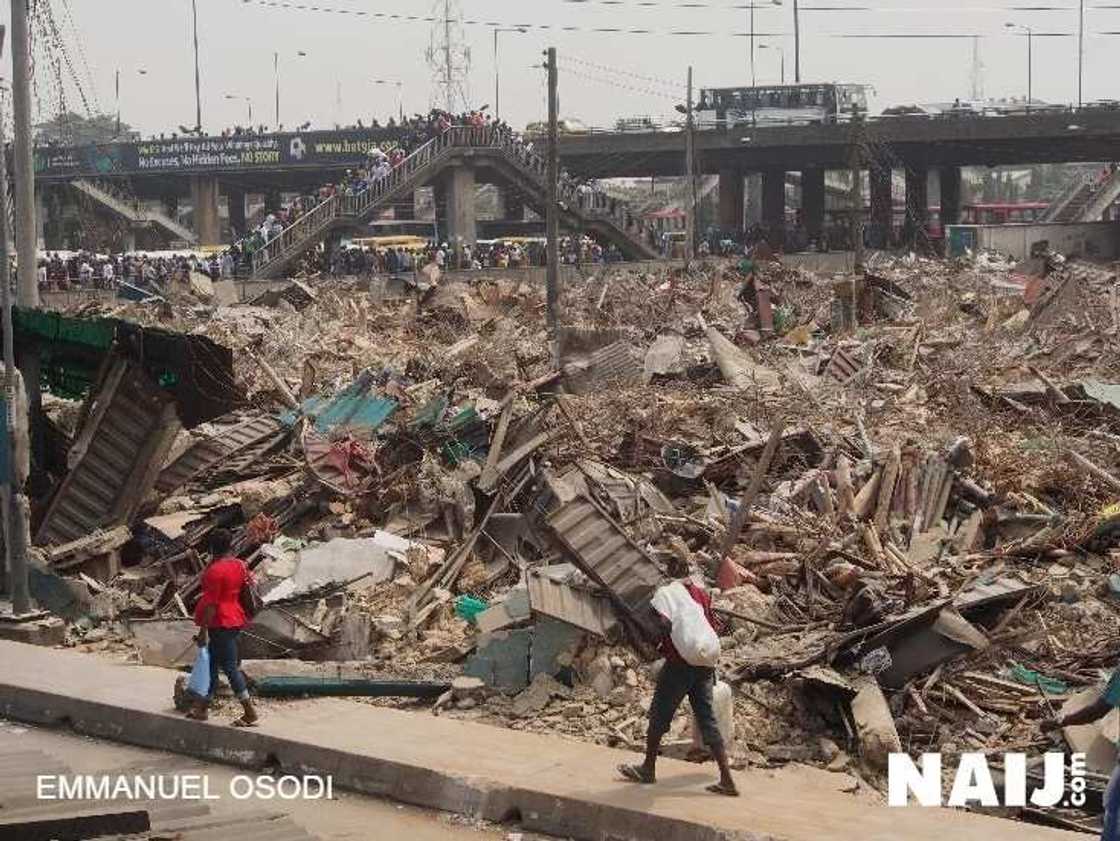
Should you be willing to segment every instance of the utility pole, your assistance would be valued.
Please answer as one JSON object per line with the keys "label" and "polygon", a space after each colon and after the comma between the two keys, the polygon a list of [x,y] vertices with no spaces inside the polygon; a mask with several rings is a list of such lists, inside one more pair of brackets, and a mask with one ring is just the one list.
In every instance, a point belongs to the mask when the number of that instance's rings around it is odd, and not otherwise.
{"label": "utility pole", "polygon": [[686,240],[685,263],[687,268],[695,258],[696,208],[695,146],[693,103],[693,68],[689,66],[687,76],[686,123],[686,169],[688,197],[686,219]]}
{"label": "utility pole", "polygon": [[749,39],[751,82],[752,87],[756,87],[755,56],[755,0],[749,0]]}
{"label": "utility pole", "polygon": [[548,97],[548,150],[547,173],[547,206],[546,210],[547,262],[546,286],[547,316],[549,331],[554,339],[558,339],[559,313],[559,202],[558,105],[558,77],[556,48],[550,47],[547,51]]}
{"label": "utility pole", "polygon": [[1078,57],[1078,108],[1080,109],[1083,104],[1083,73],[1084,51],[1084,35],[1085,11],[1084,0],[1080,0],[1079,5]]}
{"label": "utility pole", "polygon": [[16,245],[18,265],[18,289],[17,302],[21,307],[39,307],[39,292],[37,282],[37,233],[36,229],[30,91],[30,46],[28,22],[28,0],[13,0],[12,5],[14,146],[14,176],[16,192]]}
{"label": "utility pole", "polygon": [[193,28],[194,65],[195,75],[196,109],[196,131],[201,136],[201,109],[200,86],[199,51],[198,28],[197,0],[192,0]]}
{"label": "utility pole", "polygon": [[445,76],[444,80],[447,98],[446,109],[448,113],[454,113],[453,80],[453,74],[451,50],[451,0],[444,0],[444,26],[445,30],[444,45],[444,62]]}
{"label": "utility pole", "polygon": [[798,0],[793,0],[794,32],[795,64],[795,82],[799,85],[801,82],[800,55],[800,35],[799,12]]}
{"label": "utility pole", "polygon": [[[7,156],[1,152],[6,148],[3,133],[3,120],[0,120],[0,288],[0,309],[2,309],[4,380],[4,416],[1,430],[5,438],[1,446],[7,451],[6,475],[0,476],[4,546],[4,568],[7,573],[6,585],[12,601],[12,612],[17,617],[31,612],[26,551],[24,536],[28,531],[25,516],[27,509],[19,498],[21,490],[16,481],[18,475],[12,422],[17,403],[11,287],[11,265],[9,253],[9,228]],[[14,78],[23,78],[23,99],[28,108],[26,115],[29,130],[29,100],[27,86],[27,0],[15,0],[12,5],[13,42],[18,31],[24,37],[22,49],[13,48]],[[33,363],[31,367],[37,378],[39,361],[36,347],[24,351],[25,362],[29,355]],[[34,260],[31,267],[33,300],[25,305],[38,306],[38,294]],[[4,27],[0,25],[0,56],[3,49]],[[16,149],[16,169],[19,174],[22,162]],[[34,217],[32,213],[32,241],[34,245]],[[20,261],[21,281],[24,266]],[[16,120],[21,119],[16,107]],[[31,144],[25,143],[29,153]],[[23,201],[22,190],[18,200]],[[20,293],[25,292],[21,282]]]}
{"label": "utility pole", "polygon": [[864,135],[864,115],[857,110],[852,119],[853,137],[851,159],[851,184],[849,201],[851,214],[850,233],[853,251],[853,270],[855,274],[862,274],[864,269],[863,218],[864,207],[863,202],[862,175]]}

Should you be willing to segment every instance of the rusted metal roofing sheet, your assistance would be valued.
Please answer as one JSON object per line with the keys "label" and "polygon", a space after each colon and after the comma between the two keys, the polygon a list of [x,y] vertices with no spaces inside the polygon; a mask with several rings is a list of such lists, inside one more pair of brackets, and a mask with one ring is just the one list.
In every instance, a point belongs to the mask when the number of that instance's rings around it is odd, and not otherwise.
{"label": "rusted metal roofing sheet", "polygon": [[607,386],[626,387],[641,384],[644,375],[643,360],[639,359],[633,347],[626,341],[617,341],[592,353],[584,360],[577,361],[565,367],[565,385],[576,394],[584,394]]}
{"label": "rusted metal roofing sheet", "polygon": [[293,426],[300,417],[312,417],[316,431],[325,435],[337,430],[349,431],[357,437],[368,439],[397,409],[399,404],[395,399],[383,397],[376,393],[378,386],[375,373],[367,369],[352,384],[342,391],[329,397],[319,395],[311,397],[303,403],[298,412],[292,411],[286,413],[279,419],[287,426]]}
{"label": "rusted metal roofing sheet", "polygon": [[563,564],[537,569],[529,569],[527,577],[530,605],[534,612],[563,621],[604,638],[608,636],[618,625],[614,610],[606,597],[585,587],[574,585],[567,580],[576,569],[573,564]]}
{"label": "rusted metal roofing sheet", "polygon": [[572,553],[573,562],[586,574],[609,592],[616,605],[652,639],[659,637],[659,629],[653,619],[649,603],[654,591],[663,581],[662,572],[653,559],[640,549],[594,502],[583,496],[576,496],[547,517],[546,522],[566,548]]}
{"label": "rusted metal roofing sheet", "polygon": [[117,359],[91,396],[90,411],[70,454],[77,459],[54,497],[36,535],[38,545],[54,545],[76,540],[97,530],[127,523],[154,483],[157,475],[151,465],[159,464],[180,428],[172,397],[153,383],[137,365],[124,359]]}
{"label": "rusted metal roofing sheet", "polygon": [[255,452],[259,455],[260,445],[272,443],[283,430],[281,423],[273,417],[262,415],[241,422],[215,435],[196,442],[160,473],[156,486],[161,493],[171,493],[204,471],[233,456]]}

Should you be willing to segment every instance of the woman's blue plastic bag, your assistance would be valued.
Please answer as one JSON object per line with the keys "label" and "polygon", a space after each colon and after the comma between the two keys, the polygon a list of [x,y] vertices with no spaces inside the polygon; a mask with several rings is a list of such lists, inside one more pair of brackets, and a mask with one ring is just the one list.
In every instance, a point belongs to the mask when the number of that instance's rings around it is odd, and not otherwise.
{"label": "woman's blue plastic bag", "polygon": [[210,686],[210,654],[207,646],[200,646],[197,651],[197,655],[187,684],[188,691],[201,698],[208,697]]}

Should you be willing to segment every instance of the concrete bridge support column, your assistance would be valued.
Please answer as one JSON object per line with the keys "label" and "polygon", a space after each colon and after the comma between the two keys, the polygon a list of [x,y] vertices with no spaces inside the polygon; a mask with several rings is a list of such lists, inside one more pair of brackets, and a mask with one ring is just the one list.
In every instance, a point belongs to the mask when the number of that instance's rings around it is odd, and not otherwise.
{"label": "concrete bridge support column", "polygon": [[924,243],[928,222],[928,185],[929,177],[928,168],[924,165],[911,165],[906,168],[906,217],[904,231],[904,242],[912,248]]}
{"label": "concrete bridge support column", "polygon": [[526,206],[523,197],[520,192],[507,188],[502,190],[500,194],[503,210],[501,218],[505,221],[522,222],[525,218],[525,214]]}
{"label": "concrete bridge support column", "polygon": [[738,234],[745,230],[745,219],[744,212],[745,190],[744,174],[742,170],[736,169],[722,169],[719,174],[719,226],[722,230]]}
{"label": "concrete bridge support column", "polygon": [[801,199],[803,223],[807,236],[811,239],[819,238],[824,228],[825,206],[825,170],[821,168],[809,168],[801,171]]}
{"label": "concrete bridge support column", "polygon": [[766,229],[768,241],[775,247],[783,247],[785,237],[785,219],[786,173],[781,169],[765,170],[762,176],[762,224]]}
{"label": "concrete bridge support column", "polygon": [[762,175],[758,173],[752,173],[747,176],[746,183],[746,195],[745,227],[749,228],[762,223]]}
{"label": "concrete bridge support column", "polygon": [[214,177],[196,176],[191,178],[191,190],[195,231],[202,245],[220,245],[219,202],[219,181]]}
{"label": "concrete bridge support column", "polygon": [[871,225],[867,238],[870,245],[875,248],[884,248],[889,247],[893,222],[892,170],[889,166],[873,164],[869,171],[871,213],[870,217]]}
{"label": "concrete bridge support column", "polygon": [[243,236],[247,233],[246,193],[244,189],[231,186],[226,191],[228,207],[228,217],[230,226],[234,239]]}
{"label": "concrete bridge support column", "polygon": [[416,212],[415,191],[409,191],[402,196],[393,204],[394,215],[394,219],[411,221],[417,218]]}
{"label": "concrete bridge support column", "polygon": [[960,167],[941,167],[940,172],[940,221],[942,228],[947,225],[959,223],[961,214],[962,178]]}
{"label": "concrete bridge support column", "polygon": [[476,196],[475,171],[470,165],[462,164],[452,168],[445,184],[445,194],[447,203],[448,245],[456,252],[464,245],[474,246],[477,241],[476,210],[475,202]]}

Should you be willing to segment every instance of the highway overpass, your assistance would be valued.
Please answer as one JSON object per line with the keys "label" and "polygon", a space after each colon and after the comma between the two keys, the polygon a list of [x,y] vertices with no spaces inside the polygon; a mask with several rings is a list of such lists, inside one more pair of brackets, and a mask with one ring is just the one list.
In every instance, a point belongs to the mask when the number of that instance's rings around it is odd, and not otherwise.
{"label": "highway overpass", "polygon": [[[873,223],[891,225],[890,177],[893,170],[905,171],[911,228],[921,229],[928,205],[926,194],[929,172],[940,172],[943,222],[954,222],[960,211],[960,167],[1115,160],[1120,157],[1120,111],[1082,109],[998,117],[875,117],[862,124],[745,126],[699,131],[696,146],[699,172],[720,176],[720,223],[730,230],[744,225],[744,177],[762,172],[762,221],[777,226],[785,217],[785,172],[802,173],[802,206],[810,235],[823,224],[825,171],[850,168],[855,155],[870,174]],[[195,230],[202,243],[218,242],[218,208],[221,195],[227,196],[233,227],[243,228],[246,193],[263,193],[277,205],[281,191],[306,191],[338,178],[346,169],[360,165],[374,148],[390,148],[399,141],[399,130],[386,128],[206,138],[187,137],[74,148],[36,149],[37,179],[44,194],[54,194],[54,201],[45,201],[47,217],[66,186],[79,179],[126,181],[133,196],[171,200],[189,195],[195,210]],[[669,176],[683,173],[684,137],[680,130],[640,132],[598,132],[562,136],[560,150],[562,165],[573,174],[595,178]]]}

